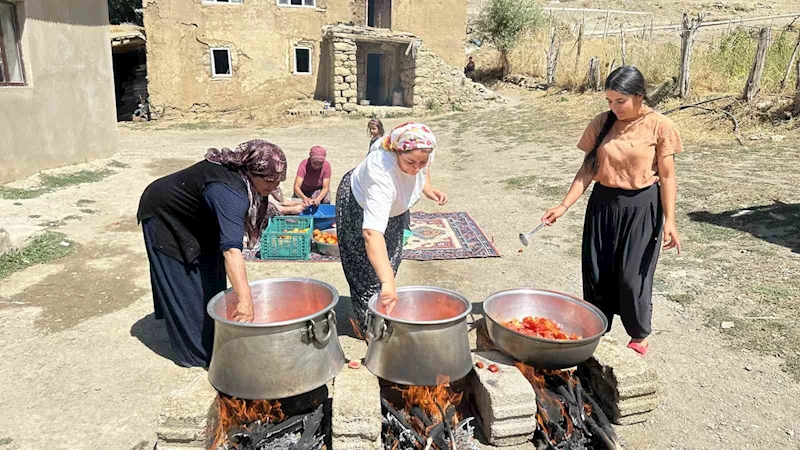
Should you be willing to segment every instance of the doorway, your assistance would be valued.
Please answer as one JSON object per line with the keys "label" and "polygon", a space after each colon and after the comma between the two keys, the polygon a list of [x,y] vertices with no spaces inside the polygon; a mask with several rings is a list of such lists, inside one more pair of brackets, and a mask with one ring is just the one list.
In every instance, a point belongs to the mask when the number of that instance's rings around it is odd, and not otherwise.
{"label": "doorway", "polygon": [[366,99],[369,100],[371,105],[379,105],[383,103],[383,99],[381,98],[382,86],[382,73],[381,69],[384,55],[380,54],[367,54],[367,63],[366,74],[367,78]]}

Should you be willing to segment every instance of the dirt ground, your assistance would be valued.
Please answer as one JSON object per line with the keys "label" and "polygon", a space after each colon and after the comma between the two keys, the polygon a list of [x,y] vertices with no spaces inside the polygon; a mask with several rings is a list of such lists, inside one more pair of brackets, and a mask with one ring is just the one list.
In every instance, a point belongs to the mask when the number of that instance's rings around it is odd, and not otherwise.
{"label": "dirt ground", "polygon": [[[19,237],[47,226],[65,234],[78,248],[66,258],[20,271],[0,281],[0,449],[113,449],[152,448],[159,407],[171,390],[183,386],[197,371],[175,366],[163,325],[154,321],[146,256],[134,217],[140,194],[150,181],[199,160],[209,146],[231,146],[254,137],[279,143],[290,160],[290,175],[312,145],[326,145],[334,171],[333,184],[367,152],[366,119],[330,118],[273,129],[227,129],[124,126],[120,130],[121,152],[112,159],[51,172],[112,165],[114,174],[99,182],[68,187],[29,200],[0,200],[0,225]],[[652,348],[646,359],[659,373],[663,401],[647,424],[617,428],[629,449],[735,449],[800,448],[800,428],[792,412],[800,410],[798,314],[800,294],[800,207],[798,137],[794,132],[782,140],[749,141],[747,150],[725,136],[718,140],[687,139],[685,153],[679,156],[679,224],[686,254],[664,253],[657,273]],[[560,223],[537,234],[532,245],[519,254],[518,233],[532,228],[546,208],[559,203],[582,157],[573,146],[593,112],[603,107],[600,97],[564,97],[519,94],[527,97],[496,109],[423,118],[437,134],[440,146],[433,172],[434,182],[451,196],[447,211],[468,211],[492,238],[505,257],[499,259],[402,263],[398,284],[426,284],[455,289],[476,302],[501,289],[529,286],[580,294],[580,235],[585,197]],[[248,263],[249,278],[309,276],[334,284],[343,296],[349,291],[338,263]],[[675,119],[689,130],[700,120],[688,113]],[[426,200],[416,209],[434,212],[440,209]],[[617,325],[612,333],[626,343],[624,331]],[[408,119],[386,120],[387,129]],[[722,321],[734,323],[731,329],[720,329]]]}

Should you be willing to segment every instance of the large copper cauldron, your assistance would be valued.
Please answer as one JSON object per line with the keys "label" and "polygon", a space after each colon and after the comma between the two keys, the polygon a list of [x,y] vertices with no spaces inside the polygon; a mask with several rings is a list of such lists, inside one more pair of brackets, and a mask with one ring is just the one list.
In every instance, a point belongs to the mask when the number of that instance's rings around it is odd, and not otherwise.
{"label": "large copper cauldron", "polygon": [[213,352],[208,374],[210,383],[220,392],[243,399],[280,399],[311,391],[325,384],[336,376],[343,367],[345,358],[338,340],[334,308],[339,300],[338,291],[329,284],[306,278],[284,278],[250,282],[256,318],[253,323],[240,323],[229,320],[235,298],[233,290],[229,289],[213,297],[208,304],[207,312],[216,321]]}
{"label": "large copper cauldron", "polygon": [[[571,367],[583,362],[591,357],[607,327],[607,319],[599,309],[585,301],[566,294],[544,290],[530,289],[514,289],[496,293],[487,298],[483,304],[489,337],[501,352],[536,368],[545,369],[561,369]],[[576,340],[559,340],[545,339],[526,335],[504,327],[501,323],[516,319],[520,320],[527,316],[535,316],[553,320],[562,325],[565,333],[575,333],[583,338]]]}
{"label": "large copper cauldron", "polygon": [[428,386],[436,385],[445,377],[452,381],[462,378],[470,372],[472,366],[466,317],[471,310],[471,304],[466,298],[454,292],[434,287],[404,287],[398,289],[398,299],[395,309],[388,315],[377,294],[369,300],[367,315],[367,336],[368,348],[365,364],[372,373],[381,378],[398,384]]}

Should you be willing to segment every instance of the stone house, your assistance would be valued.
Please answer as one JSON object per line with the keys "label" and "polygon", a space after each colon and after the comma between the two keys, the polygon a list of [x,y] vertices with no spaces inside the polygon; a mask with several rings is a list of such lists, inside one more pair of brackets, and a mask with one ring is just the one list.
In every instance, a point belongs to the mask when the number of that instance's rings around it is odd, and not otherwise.
{"label": "stone house", "polygon": [[112,62],[109,35],[107,0],[30,0],[18,1],[0,0],[0,150],[0,184],[22,178],[41,170],[110,155],[117,151],[117,139]]}
{"label": "stone house", "polygon": [[471,86],[462,76],[466,27],[466,0],[144,0],[144,22],[147,33],[148,89],[154,114],[166,117],[237,114],[247,111],[287,109],[304,100],[325,100],[340,110],[352,110],[366,100],[372,105],[421,106],[431,102],[414,90],[416,64],[422,54],[434,66],[445,65],[449,84]]}

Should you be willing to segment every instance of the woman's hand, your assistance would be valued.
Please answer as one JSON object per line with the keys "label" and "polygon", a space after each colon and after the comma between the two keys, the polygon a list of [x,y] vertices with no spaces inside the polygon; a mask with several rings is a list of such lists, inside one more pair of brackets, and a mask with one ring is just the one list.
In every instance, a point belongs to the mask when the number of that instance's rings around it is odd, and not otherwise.
{"label": "woman's hand", "polygon": [[548,226],[552,225],[561,217],[566,213],[567,209],[565,205],[561,204],[553,208],[548,209],[544,214],[540,220]]}
{"label": "woman's hand", "polygon": [[436,202],[440,206],[444,206],[448,202],[448,198],[447,194],[435,188],[432,188],[425,192],[426,197],[431,200]]}
{"label": "woman's hand", "polygon": [[673,248],[677,248],[678,255],[681,255],[681,244],[680,239],[678,233],[676,224],[674,220],[667,220],[664,225],[663,234],[663,243],[664,241],[663,249],[668,250]]}
{"label": "woman's hand", "polygon": [[397,291],[396,284],[394,280],[390,281],[391,282],[382,283],[381,287],[380,300],[385,307],[387,312],[387,316],[390,316],[392,312],[396,305],[397,299]]}
{"label": "woman's hand", "polygon": [[253,322],[254,318],[254,309],[252,300],[237,300],[236,307],[232,315],[231,319],[237,322]]}

